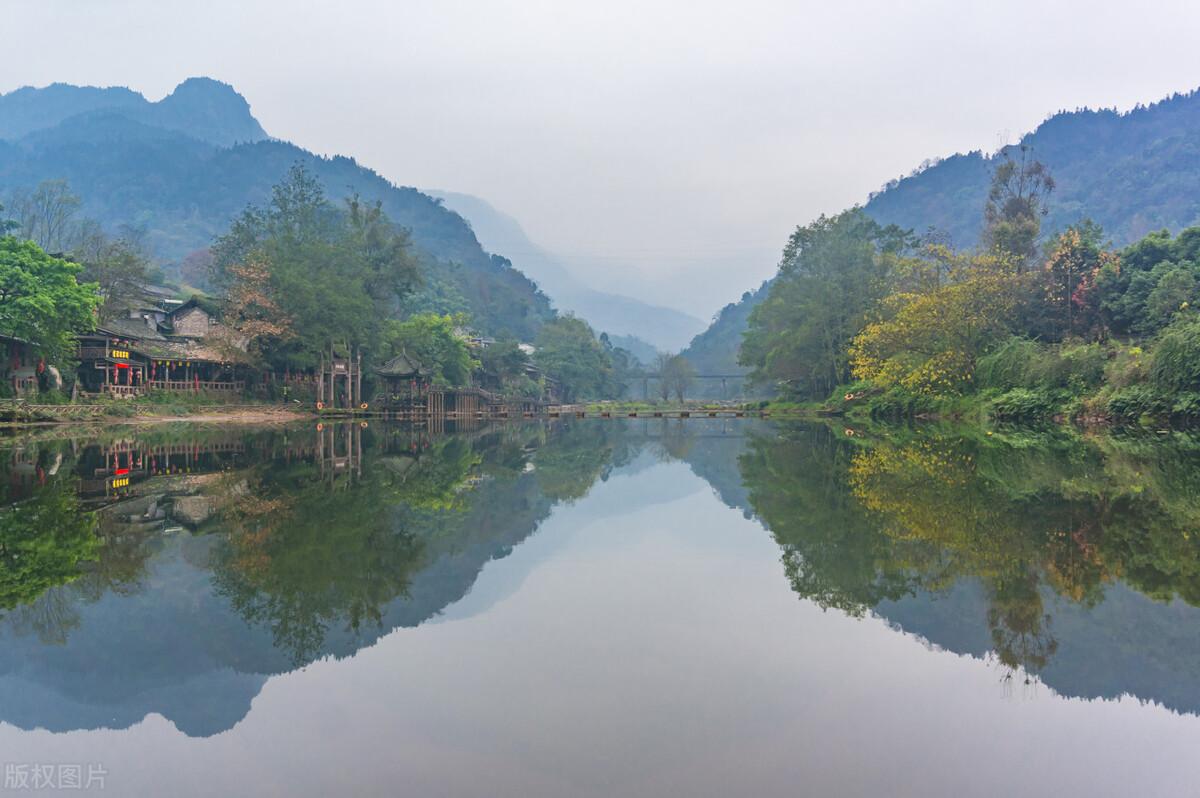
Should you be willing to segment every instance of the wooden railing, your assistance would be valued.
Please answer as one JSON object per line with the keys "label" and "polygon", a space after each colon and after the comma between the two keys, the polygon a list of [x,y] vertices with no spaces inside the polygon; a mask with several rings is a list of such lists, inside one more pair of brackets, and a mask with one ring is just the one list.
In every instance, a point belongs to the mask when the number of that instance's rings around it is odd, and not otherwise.
{"label": "wooden railing", "polygon": [[83,360],[94,359],[107,359],[109,354],[108,348],[99,346],[80,346],[77,351],[79,359]]}
{"label": "wooden railing", "polygon": [[152,390],[216,392],[240,392],[245,390],[245,381],[165,380],[151,380],[146,382],[146,387]]}

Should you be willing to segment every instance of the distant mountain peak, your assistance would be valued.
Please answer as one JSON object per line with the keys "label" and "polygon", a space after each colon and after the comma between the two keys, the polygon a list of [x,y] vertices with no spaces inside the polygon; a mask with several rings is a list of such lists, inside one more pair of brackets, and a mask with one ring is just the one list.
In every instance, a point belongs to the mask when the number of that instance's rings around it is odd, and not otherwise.
{"label": "distant mountain peak", "polygon": [[251,112],[249,102],[229,84],[207,77],[191,77],[179,84],[171,94],[154,104],[165,122],[171,123],[174,128],[223,146],[266,139],[268,136]]}
{"label": "distant mountain peak", "polygon": [[100,112],[124,116],[145,126],[182,133],[205,142],[225,147],[269,138],[251,112],[249,102],[230,85],[208,77],[191,77],[179,84],[173,92],[158,102],[150,102],[142,95],[125,87],[103,88],[56,83],[42,88],[24,87],[0,96],[0,139],[16,141],[34,133],[60,126],[75,118]]}

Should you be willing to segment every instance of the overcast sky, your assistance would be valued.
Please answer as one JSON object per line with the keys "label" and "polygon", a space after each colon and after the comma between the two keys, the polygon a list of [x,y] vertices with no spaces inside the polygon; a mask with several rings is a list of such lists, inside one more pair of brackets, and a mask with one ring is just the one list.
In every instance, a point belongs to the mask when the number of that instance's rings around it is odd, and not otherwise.
{"label": "overcast sky", "polygon": [[591,283],[623,293],[635,293],[706,316],[771,274],[780,249],[794,225],[865,200],[867,193],[931,157],[969,149],[993,150],[1058,109],[1088,105],[1126,107],[1200,85],[1200,2],[988,2],[684,1],[588,2],[343,0],[337,3],[294,0],[0,0],[0,91],[58,81],[97,85],[127,85],[157,100],[187,76],[208,75],[235,85],[269,133],[321,153],[352,155],[397,183],[476,194],[517,218],[536,242],[588,266]]}

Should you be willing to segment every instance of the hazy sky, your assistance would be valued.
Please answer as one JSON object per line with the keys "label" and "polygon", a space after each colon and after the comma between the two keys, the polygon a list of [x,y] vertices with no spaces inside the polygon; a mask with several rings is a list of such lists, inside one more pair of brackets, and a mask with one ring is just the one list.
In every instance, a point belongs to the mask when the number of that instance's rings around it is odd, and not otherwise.
{"label": "hazy sky", "polygon": [[643,295],[706,316],[769,276],[792,227],[866,199],[868,193],[929,157],[970,149],[994,149],[1058,109],[1087,105],[1124,107],[1200,86],[1200,2],[968,2],[747,2],[576,2],[344,0],[338,3],[297,0],[0,0],[0,91],[57,81],[132,87],[157,100],[189,75],[208,75],[231,83],[246,96],[267,132],[319,152],[349,154],[400,184],[474,193],[517,218],[535,241],[588,267],[596,287]]}

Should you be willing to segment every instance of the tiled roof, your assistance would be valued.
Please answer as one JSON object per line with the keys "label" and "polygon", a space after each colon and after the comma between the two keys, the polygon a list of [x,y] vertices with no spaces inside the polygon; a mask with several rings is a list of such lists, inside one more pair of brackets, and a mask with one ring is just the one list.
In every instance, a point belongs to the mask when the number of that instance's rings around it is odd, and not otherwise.
{"label": "tiled roof", "polygon": [[405,376],[421,374],[425,373],[419,363],[404,352],[401,352],[378,368],[377,373],[383,376]]}

